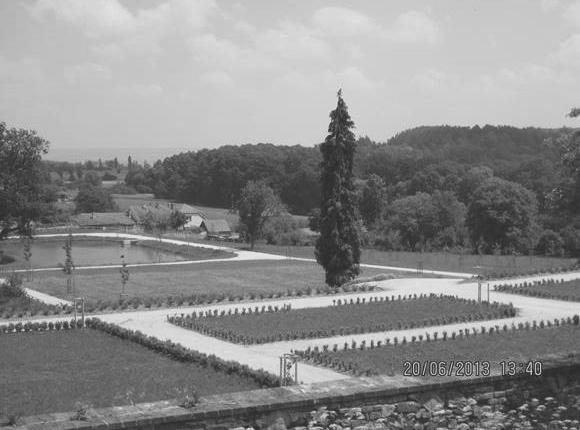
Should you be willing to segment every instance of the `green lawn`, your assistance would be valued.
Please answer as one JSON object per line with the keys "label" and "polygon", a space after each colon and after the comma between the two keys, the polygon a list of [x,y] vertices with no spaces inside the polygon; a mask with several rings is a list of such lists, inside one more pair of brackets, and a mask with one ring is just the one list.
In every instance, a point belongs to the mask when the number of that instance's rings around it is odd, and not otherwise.
{"label": "green lawn", "polygon": [[[368,264],[401,267],[416,269],[420,262],[425,270],[435,270],[468,273],[475,273],[479,271],[485,274],[496,275],[504,273],[509,274],[516,274],[553,268],[566,267],[573,265],[578,259],[534,256],[512,256],[476,255],[466,254],[462,255],[442,252],[429,252],[421,253],[397,251],[386,251],[366,248],[362,250],[361,263]],[[257,243],[254,250],[263,252],[287,256],[305,258],[314,258],[314,246],[292,246],[270,245],[263,243]],[[243,249],[247,249],[249,245],[242,243],[227,243],[227,246]],[[483,269],[477,269],[473,267],[480,267]]]}
{"label": "green lawn", "polygon": [[537,284],[525,286],[521,286],[516,287],[508,285],[504,286],[498,286],[495,290],[509,293],[518,294],[536,297],[567,300],[580,301],[580,280],[573,280],[561,283],[555,283]]}
{"label": "green lawn", "polygon": [[[324,286],[324,272],[316,263],[299,262],[283,260],[281,261],[241,261],[211,262],[182,266],[166,266],[130,268],[130,279],[126,286],[126,291],[130,297],[161,297],[217,293],[236,295],[282,293],[298,288]],[[77,294],[93,301],[100,300],[105,301],[118,299],[121,286],[121,277],[117,268],[112,270],[86,270],[76,272],[75,279]],[[24,286],[59,297],[66,297],[65,275],[60,272],[44,272],[36,274],[34,280]],[[362,275],[366,277],[386,272],[374,269],[364,269]]]}
{"label": "green lawn", "polygon": [[74,410],[75,402],[80,401],[99,407],[160,400],[177,397],[178,389],[195,389],[200,394],[212,394],[250,390],[259,388],[253,380],[223,373],[193,364],[177,362],[137,344],[90,329],[58,332],[44,332],[9,334],[0,336],[0,361],[2,368],[0,379],[0,415],[20,414],[25,415]]}
{"label": "green lawn", "polygon": [[255,343],[262,343],[286,340],[293,338],[316,338],[359,333],[365,333],[442,324],[461,321],[499,318],[513,316],[514,310],[506,305],[490,305],[449,297],[421,297],[416,299],[383,301],[367,303],[340,305],[330,307],[310,308],[276,312],[256,313],[240,315],[230,315],[177,319],[176,324],[231,341]]}
{"label": "green lawn", "polygon": [[396,346],[392,344],[378,348],[361,350],[340,350],[336,352],[322,353],[332,359],[336,359],[345,363],[354,363],[362,370],[370,369],[380,374],[393,372],[398,375],[402,375],[404,370],[404,362],[409,361],[430,362],[437,361],[452,362],[467,361],[476,362],[489,361],[492,372],[499,373],[500,367],[499,362],[506,360],[520,361],[535,360],[542,360],[551,356],[571,353],[580,354],[580,347],[577,342],[580,337],[580,327],[572,325],[532,330],[523,330],[503,332],[492,335],[487,334],[460,338],[427,342],[400,344]]}

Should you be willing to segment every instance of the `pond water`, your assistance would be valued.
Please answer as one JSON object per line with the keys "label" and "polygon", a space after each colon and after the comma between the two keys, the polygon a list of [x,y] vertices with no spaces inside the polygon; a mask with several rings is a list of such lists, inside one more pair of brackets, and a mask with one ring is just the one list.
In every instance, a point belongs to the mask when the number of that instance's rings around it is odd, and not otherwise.
{"label": "pond water", "polygon": [[[124,255],[126,263],[151,263],[175,261],[182,261],[187,258],[174,253],[158,250],[133,243],[127,246],[121,241],[117,242],[111,241],[91,241],[81,240],[75,241],[73,238],[72,251],[72,258],[75,266],[85,266],[115,264],[121,264],[121,255]],[[33,267],[41,268],[50,267],[58,267],[59,263],[65,263],[64,238],[62,240],[34,241],[31,247],[31,263]],[[0,250],[17,260],[12,263],[0,266],[4,268],[25,267],[26,263],[23,252],[23,244],[19,241],[8,241],[0,242]]]}

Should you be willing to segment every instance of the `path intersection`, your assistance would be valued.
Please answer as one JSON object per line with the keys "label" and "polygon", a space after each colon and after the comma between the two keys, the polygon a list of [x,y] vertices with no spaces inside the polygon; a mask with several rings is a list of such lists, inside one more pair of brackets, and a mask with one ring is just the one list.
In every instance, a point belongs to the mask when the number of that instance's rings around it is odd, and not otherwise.
{"label": "path intersection", "polygon": [[[297,309],[332,306],[339,299],[367,299],[377,297],[420,294],[445,294],[467,299],[478,299],[478,284],[474,281],[466,281],[473,276],[467,273],[432,271],[429,273],[446,278],[403,278],[372,282],[377,288],[371,292],[349,293],[326,296],[296,297],[210,305],[193,306],[142,311],[126,311],[96,315],[99,319],[164,340],[170,340],[197,351],[215,355],[226,360],[234,360],[255,369],[263,369],[277,375],[279,369],[279,356],[292,350],[302,350],[308,347],[349,343],[354,340],[359,344],[363,339],[368,343],[372,340],[377,341],[395,337],[411,337],[445,331],[451,332],[470,327],[484,328],[544,320],[569,317],[580,312],[580,303],[530,297],[493,291],[493,285],[504,283],[516,283],[545,279],[563,279],[568,280],[580,278],[580,272],[569,272],[564,274],[527,276],[508,280],[490,281],[490,302],[511,303],[518,309],[517,317],[466,323],[450,324],[403,330],[389,331],[323,338],[285,341],[246,346],[228,342],[171,324],[167,320],[167,316],[186,314],[202,310],[225,310],[251,306],[280,306],[291,304],[292,309]],[[206,262],[252,260],[283,260],[310,261],[314,260],[240,250],[208,244],[191,243],[174,239],[160,239],[168,243],[224,250],[234,253],[234,257],[227,259],[186,262],[156,263],[154,265],[191,264],[202,264]],[[348,378],[349,376],[324,368],[301,363],[299,381],[306,383],[313,383]],[[36,299],[49,304],[65,305],[70,302],[33,290],[27,290],[28,294]],[[146,236],[112,233],[87,233],[82,236],[109,237],[136,240],[152,239]],[[391,272],[395,270],[415,272],[417,270],[375,265],[360,265]],[[34,321],[65,319],[62,317],[41,318]],[[483,296],[487,295],[487,282],[485,282]],[[46,235],[52,237],[63,235]]]}

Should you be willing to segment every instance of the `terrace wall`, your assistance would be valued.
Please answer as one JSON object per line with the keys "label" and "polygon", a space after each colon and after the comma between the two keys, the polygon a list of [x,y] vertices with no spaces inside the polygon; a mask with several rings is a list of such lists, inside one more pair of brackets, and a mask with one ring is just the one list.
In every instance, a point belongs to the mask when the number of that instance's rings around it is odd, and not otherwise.
{"label": "terrace wall", "polygon": [[580,387],[580,359],[576,358],[546,363],[542,377],[531,377],[527,376],[478,378],[446,381],[439,383],[423,383],[419,381],[399,380],[385,376],[361,378],[353,378],[325,383],[268,389],[203,397],[193,409],[180,408],[174,400],[94,410],[86,421],[71,421],[72,412],[25,417],[21,426],[12,428],[69,430],[67,429],[129,429],[166,430],[189,429],[224,430],[242,425],[254,427],[258,429],[267,428],[281,418],[289,426],[306,425],[304,414],[326,405],[329,409],[411,401],[423,403],[434,397],[443,401],[461,396],[492,398],[501,398],[512,392],[524,397],[545,396],[565,392],[569,387]]}

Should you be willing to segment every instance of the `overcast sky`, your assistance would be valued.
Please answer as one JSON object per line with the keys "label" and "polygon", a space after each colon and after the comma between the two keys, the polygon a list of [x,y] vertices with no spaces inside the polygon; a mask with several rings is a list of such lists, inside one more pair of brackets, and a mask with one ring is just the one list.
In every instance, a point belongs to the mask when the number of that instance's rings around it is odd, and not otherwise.
{"label": "overcast sky", "polygon": [[51,141],[51,158],[76,159],[134,155],[136,159],[152,160],[181,150],[211,148],[226,144],[259,143],[312,145],[325,139],[329,111],[335,107],[337,89],[341,87],[357,129],[356,133],[382,142],[397,133],[413,126],[443,124],[460,125],[491,124],[550,127],[579,124],[564,117],[571,107],[580,105],[580,1],[546,0],[331,1],[327,0],[294,1],[144,0],[0,0],[0,119],[10,126],[34,129]]}

